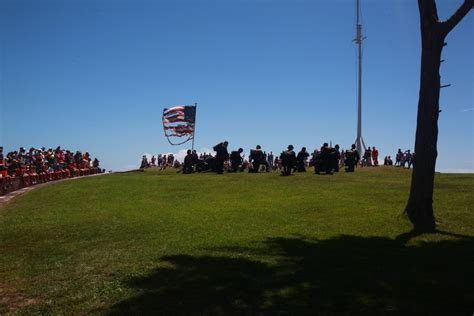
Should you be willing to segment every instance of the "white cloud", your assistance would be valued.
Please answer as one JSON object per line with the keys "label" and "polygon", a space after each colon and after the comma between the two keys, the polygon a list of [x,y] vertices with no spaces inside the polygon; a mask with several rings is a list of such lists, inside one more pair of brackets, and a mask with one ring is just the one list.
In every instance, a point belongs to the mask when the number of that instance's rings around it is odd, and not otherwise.
{"label": "white cloud", "polygon": [[472,108],[468,108],[460,110],[459,112],[461,112],[461,113],[474,111],[474,108],[470,107]]}

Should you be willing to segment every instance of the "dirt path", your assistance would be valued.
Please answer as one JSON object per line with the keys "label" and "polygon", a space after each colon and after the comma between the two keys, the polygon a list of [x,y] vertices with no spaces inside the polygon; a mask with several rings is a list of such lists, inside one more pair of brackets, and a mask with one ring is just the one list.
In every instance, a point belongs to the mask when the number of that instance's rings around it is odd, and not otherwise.
{"label": "dirt path", "polygon": [[19,310],[30,305],[40,304],[41,299],[32,298],[28,298],[21,294],[15,289],[11,287],[5,285],[0,282],[0,315],[3,315],[2,312],[9,314],[13,314]]}

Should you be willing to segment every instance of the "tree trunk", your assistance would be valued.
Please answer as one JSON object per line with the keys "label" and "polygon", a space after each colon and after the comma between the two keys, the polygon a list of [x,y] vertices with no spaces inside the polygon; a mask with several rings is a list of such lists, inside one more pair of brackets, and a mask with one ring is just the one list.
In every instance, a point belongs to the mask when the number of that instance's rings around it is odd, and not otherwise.
{"label": "tree trunk", "polygon": [[420,83],[415,148],[415,157],[409,198],[405,211],[415,228],[428,229],[432,230],[436,226],[432,203],[433,203],[433,193],[435,169],[437,154],[438,125],[439,109],[440,81],[439,70],[442,50],[445,45],[444,41],[448,33],[457,25],[473,6],[474,0],[466,0],[450,19],[444,22],[438,22],[436,4],[434,0],[418,0],[422,41],[422,50]]}
{"label": "tree trunk", "polygon": [[418,228],[435,229],[435,219],[432,205],[435,168],[437,151],[440,81],[440,77],[439,72],[442,48],[443,48],[445,36],[442,32],[437,22],[437,17],[433,16],[433,9],[427,8],[420,7],[420,17],[422,40],[421,70],[415,148],[415,160],[413,170],[410,193],[409,199],[405,210],[411,222]]}

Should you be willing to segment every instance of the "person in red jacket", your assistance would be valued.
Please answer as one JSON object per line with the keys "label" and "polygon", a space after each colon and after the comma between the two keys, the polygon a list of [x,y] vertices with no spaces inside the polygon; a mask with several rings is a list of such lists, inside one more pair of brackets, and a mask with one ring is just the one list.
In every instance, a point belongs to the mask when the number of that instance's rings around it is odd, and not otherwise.
{"label": "person in red jacket", "polygon": [[378,166],[378,157],[379,153],[375,146],[374,146],[372,150],[372,156],[373,164],[374,166]]}

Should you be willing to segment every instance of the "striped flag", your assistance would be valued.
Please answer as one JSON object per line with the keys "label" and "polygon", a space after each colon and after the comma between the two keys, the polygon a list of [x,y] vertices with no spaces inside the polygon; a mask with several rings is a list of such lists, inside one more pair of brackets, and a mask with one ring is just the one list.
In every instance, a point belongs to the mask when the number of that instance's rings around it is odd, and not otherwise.
{"label": "striped flag", "polygon": [[188,137],[185,141],[180,143],[181,144],[188,141],[194,137],[194,132],[196,113],[196,106],[186,105],[181,105],[168,108],[164,108],[162,118],[165,135],[170,143],[174,145],[178,145],[171,142],[169,137]]}

